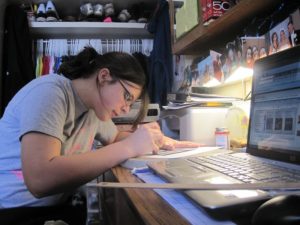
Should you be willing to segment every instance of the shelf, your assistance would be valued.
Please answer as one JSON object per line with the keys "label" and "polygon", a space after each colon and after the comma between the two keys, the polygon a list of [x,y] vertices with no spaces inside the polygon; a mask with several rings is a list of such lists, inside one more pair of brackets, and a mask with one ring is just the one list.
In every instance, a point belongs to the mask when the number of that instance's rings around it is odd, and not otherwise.
{"label": "shelf", "polygon": [[234,40],[232,39],[241,32],[243,27],[257,15],[267,10],[271,9],[282,1],[280,0],[243,0],[229,10],[221,17],[217,19],[205,27],[200,23],[189,32],[184,35],[175,41],[172,49],[174,54],[195,55],[200,55],[210,49],[214,49],[218,47],[224,46],[226,42]]}
{"label": "shelf", "polygon": [[107,38],[105,39],[114,38],[128,38],[132,39],[137,38],[142,39],[153,38],[153,35],[149,33],[145,27],[145,23],[123,23],[115,22],[111,23],[97,22],[31,22],[30,27],[30,31],[33,38],[45,38],[49,39],[72,38],[72,39],[79,38],[86,38],[90,39],[97,38]]}

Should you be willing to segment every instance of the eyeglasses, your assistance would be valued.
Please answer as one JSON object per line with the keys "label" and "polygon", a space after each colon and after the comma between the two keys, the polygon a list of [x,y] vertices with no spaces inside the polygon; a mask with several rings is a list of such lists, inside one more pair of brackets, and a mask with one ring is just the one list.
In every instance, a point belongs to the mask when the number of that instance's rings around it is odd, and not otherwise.
{"label": "eyeglasses", "polygon": [[124,99],[126,103],[127,106],[129,106],[133,103],[134,97],[128,90],[123,83],[123,82],[120,81],[122,80],[118,80],[121,85],[125,91],[124,94]]}

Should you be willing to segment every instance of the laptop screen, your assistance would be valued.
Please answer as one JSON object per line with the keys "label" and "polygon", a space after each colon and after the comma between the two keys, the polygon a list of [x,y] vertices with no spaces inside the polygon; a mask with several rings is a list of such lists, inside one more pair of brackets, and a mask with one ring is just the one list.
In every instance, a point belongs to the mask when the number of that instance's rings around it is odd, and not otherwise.
{"label": "laptop screen", "polygon": [[295,163],[300,163],[300,46],[289,49],[261,59],[257,61],[254,66],[254,72],[252,86],[251,108],[250,117],[247,152],[259,156]]}

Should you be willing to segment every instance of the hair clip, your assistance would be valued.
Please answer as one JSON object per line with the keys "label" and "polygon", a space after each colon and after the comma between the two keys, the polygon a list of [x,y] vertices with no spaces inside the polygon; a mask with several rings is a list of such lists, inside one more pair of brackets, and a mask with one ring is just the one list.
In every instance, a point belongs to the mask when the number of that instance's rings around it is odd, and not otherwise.
{"label": "hair clip", "polygon": [[93,59],[89,61],[89,63],[90,65],[94,63],[95,61],[95,59]]}

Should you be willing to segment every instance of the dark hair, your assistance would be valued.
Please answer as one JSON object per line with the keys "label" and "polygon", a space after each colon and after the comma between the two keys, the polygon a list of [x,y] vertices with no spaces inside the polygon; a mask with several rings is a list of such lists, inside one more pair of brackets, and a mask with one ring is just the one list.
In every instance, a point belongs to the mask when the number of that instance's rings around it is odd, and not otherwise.
{"label": "dark hair", "polygon": [[148,106],[149,101],[146,88],[146,77],[144,71],[142,67],[135,57],[129,54],[121,52],[109,52],[100,56],[95,49],[91,47],[86,47],[77,55],[64,58],[58,72],[71,80],[79,78],[88,78],[95,75],[100,69],[105,68],[109,69],[111,75],[113,80],[112,83],[114,83],[118,80],[126,80],[130,82],[134,83],[142,87],[142,92],[140,97],[142,102],[139,112],[133,124],[134,128],[143,119],[146,113]]}

